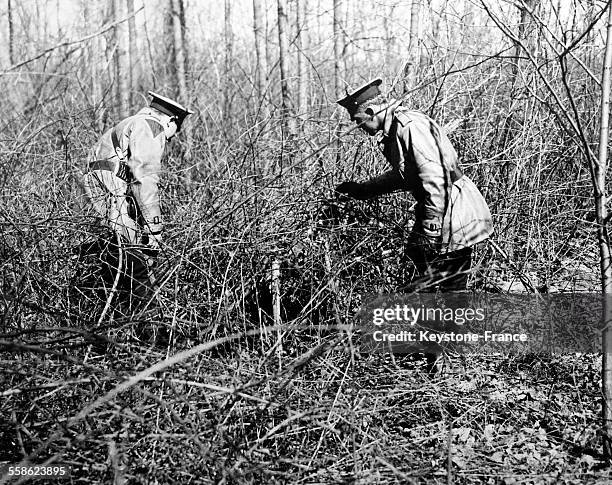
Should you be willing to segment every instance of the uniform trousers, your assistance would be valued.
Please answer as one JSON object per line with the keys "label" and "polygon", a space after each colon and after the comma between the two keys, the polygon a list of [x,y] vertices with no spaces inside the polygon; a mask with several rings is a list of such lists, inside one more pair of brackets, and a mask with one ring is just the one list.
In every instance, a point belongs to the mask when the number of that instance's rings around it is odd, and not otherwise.
{"label": "uniform trousers", "polygon": [[101,216],[103,224],[113,232],[113,236],[102,236],[96,244],[100,249],[101,275],[103,289],[107,293],[113,286],[118,275],[116,291],[120,302],[132,312],[149,304],[154,294],[155,286],[152,270],[155,264],[155,255],[148,252],[143,244],[143,236],[142,225],[138,221],[141,216],[130,192],[128,183],[107,170],[94,170],[85,174],[84,181],[85,190],[95,211]]}
{"label": "uniform trousers", "polygon": [[419,274],[417,277],[413,278],[406,288],[407,293],[416,291],[429,292],[435,291],[446,292],[466,290],[472,262],[472,247],[468,247],[455,251],[441,254],[429,251],[421,245],[412,244],[407,246],[405,252],[407,257],[412,260]]}

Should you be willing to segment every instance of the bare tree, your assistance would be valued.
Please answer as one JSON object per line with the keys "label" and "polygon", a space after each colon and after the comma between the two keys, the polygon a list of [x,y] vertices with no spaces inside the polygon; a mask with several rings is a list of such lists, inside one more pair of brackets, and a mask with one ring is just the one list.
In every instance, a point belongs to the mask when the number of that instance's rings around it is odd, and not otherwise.
{"label": "bare tree", "polygon": [[392,54],[394,45],[394,36],[392,32],[392,24],[391,19],[393,18],[396,5],[390,5],[383,19],[383,23],[384,39],[385,43],[384,47],[385,65],[389,66],[392,60]]}
{"label": "bare tree", "polygon": [[[90,101],[92,108],[93,123],[96,129],[101,129],[102,115],[100,80],[98,64],[99,60],[100,40],[99,36],[95,36],[87,43],[86,54],[86,60],[85,64],[87,71],[86,76],[90,78],[90,84],[91,88]],[[96,22],[95,12],[91,8],[90,2],[83,2],[83,17],[85,29],[90,32],[95,28]]]}
{"label": "bare tree", "polygon": [[401,96],[405,93],[410,90],[414,83],[414,74],[418,65],[420,55],[418,41],[419,24],[420,16],[420,0],[412,0],[410,12],[410,26],[408,44],[405,53],[405,60],[393,83],[392,88],[396,95]]}
{"label": "bare tree", "polygon": [[414,74],[418,66],[420,55],[418,41],[419,43],[418,35],[420,15],[420,0],[412,0],[410,22],[410,33],[408,49],[408,61],[406,66],[404,69],[404,77],[405,81],[404,86],[404,93],[412,87]]}
{"label": "bare tree", "polygon": [[[567,65],[564,60],[565,55],[571,54],[571,48],[561,41],[559,45],[564,51],[557,53],[565,90],[569,98],[566,103],[561,98],[558,91],[547,76],[541,65],[536,59],[526,41],[513,32],[483,1],[482,6],[498,27],[518,46],[534,68],[534,72],[543,83],[550,100],[544,104],[558,119],[567,133],[573,140],[584,156],[589,166],[593,188],[600,269],[600,282],[604,299],[602,316],[605,324],[602,342],[602,388],[603,394],[602,419],[604,453],[609,461],[612,457],[612,332],[609,325],[612,320],[612,306],[610,299],[612,292],[612,271],[608,227],[610,217],[606,204],[608,200],[606,182],[606,176],[608,165],[609,115],[612,60],[612,8],[609,3],[601,10],[601,14],[608,10],[608,24],[604,60],[601,81],[601,98],[599,148],[597,156],[593,151],[590,138],[584,128],[582,117],[568,81]],[[526,10],[535,21],[539,18],[530,10]],[[582,36],[570,44],[574,47]],[[590,24],[589,29],[595,24]]]}
{"label": "bare tree", "polygon": [[[529,46],[532,44],[528,41],[532,25],[530,11],[538,5],[538,0],[523,0],[518,7],[519,8],[520,18],[517,38],[525,45]],[[521,54],[521,45],[515,41],[515,47],[514,62],[512,65],[511,85],[515,85],[517,76],[519,72],[519,66]]]}
{"label": "bare tree", "polygon": [[333,28],[334,50],[334,72],[335,94],[337,97],[342,91],[344,77],[344,73],[342,69],[342,60],[345,42],[345,38],[341,23],[343,17],[342,12],[342,0],[334,0],[333,5]]}
{"label": "bare tree", "polygon": [[189,69],[190,55],[189,45],[187,41],[187,34],[186,13],[185,0],[181,0],[177,2],[178,12],[181,29],[181,36],[182,44],[184,51],[184,58],[185,72],[188,72]]}
{"label": "bare tree", "polygon": [[185,102],[187,95],[186,68],[187,60],[187,51],[185,41],[185,26],[184,5],[183,0],[172,0],[172,16],[173,38],[175,58],[174,57],[177,86],[176,90],[179,98]]}
{"label": "bare tree", "polygon": [[[128,85],[130,67],[127,61],[126,49],[127,39],[125,22],[121,22],[116,25],[114,29],[114,57],[114,87],[117,112],[118,116],[125,116],[129,108],[129,95],[130,93]],[[122,20],[125,16],[124,0],[113,0],[113,14],[115,22]]]}
{"label": "bare tree", "polygon": [[[343,87],[345,86],[343,64],[342,60],[344,52],[345,42],[345,37],[341,22],[343,17],[342,12],[342,0],[334,0],[333,5],[333,23],[334,77],[335,97],[339,97],[343,91]],[[336,163],[341,162],[342,152],[342,138],[340,137],[341,129],[339,122],[336,126]],[[342,113],[338,112],[338,116],[342,117]]]}
{"label": "bare tree", "polygon": [[295,133],[294,122],[291,111],[291,101],[289,83],[289,46],[287,36],[287,0],[277,0],[278,27],[279,45],[279,63],[281,87],[281,100],[282,110],[283,130],[286,135],[291,136]]}
{"label": "bare tree", "polygon": [[134,11],[134,0],[127,0],[127,10],[129,18],[128,21],[128,28],[129,46],[128,50],[129,68],[129,86],[130,92],[128,97],[130,104],[133,102],[133,94],[136,90],[136,78],[137,76],[136,67],[139,63],[139,57],[136,40],[137,37],[136,26]]}
{"label": "bare tree", "polygon": [[9,64],[11,65],[15,64],[14,39],[14,28],[13,7],[12,0],[8,0],[7,6],[8,26],[9,47],[8,45],[9,51]]}
{"label": "bare tree", "polygon": [[608,161],[609,119],[612,59],[612,7],[608,5],[608,19],[606,44],[601,86],[602,91],[598,160],[594,165],[594,179],[595,207],[597,222],[597,230],[600,254],[600,265],[602,289],[605,297],[603,314],[605,326],[603,334],[602,367],[603,406],[602,411],[604,434],[604,454],[608,459],[612,459],[612,331],[610,327],[612,320],[612,305],[610,301],[612,294],[612,263],[610,254],[609,237],[607,226],[609,219],[606,203],[608,199],[606,188],[606,177]]}
{"label": "bare tree", "polygon": [[266,35],[266,30],[264,16],[265,14],[262,8],[262,0],[253,0],[254,41],[256,57],[256,71],[255,76],[258,95],[261,105],[262,116],[266,117],[265,98],[268,81],[268,73],[267,60],[265,51]]}
{"label": "bare tree", "polygon": [[163,7],[163,39],[172,40],[163,42],[164,52],[164,61],[162,64],[162,70],[167,81],[173,86],[179,85],[176,76],[176,70],[175,61],[176,57],[174,37],[174,17],[173,13],[174,9],[173,0],[164,0]]}
{"label": "bare tree", "polygon": [[231,80],[230,78],[232,70],[233,48],[233,39],[231,1],[229,0],[225,0],[225,28],[224,32],[225,42],[225,59],[224,70],[225,76],[223,92],[224,94],[224,112],[225,116],[228,116],[231,110]]}
{"label": "bare tree", "polygon": [[[263,5],[265,13],[264,17],[265,25],[264,29],[265,33],[265,40],[266,62],[269,70],[268,77],[272,75],[271,71],[276,64],[276,55],[275,42],[271,41],[278,34],[274,31],[277,27],[277,16],[268,17],[267,12],[269,5],[272,5],[272,9],[277,8],[276,4],[276,0],[270,0],[270,4],[267,0],[263,0]],[[268,90],[270,90],[271,86],[268,86]]]}
{"label": "bare tree", "polygon": [[307,60],[304,51],[305,50],[306,24],[307,0],[296,0],[297,5],[296,12],[296,19],[297,33],[296,37],[297,55],[297,79],[298,87],[297,91],[298,109],[299,116],[304,120],[307,110],[307,93],[308,81]]}

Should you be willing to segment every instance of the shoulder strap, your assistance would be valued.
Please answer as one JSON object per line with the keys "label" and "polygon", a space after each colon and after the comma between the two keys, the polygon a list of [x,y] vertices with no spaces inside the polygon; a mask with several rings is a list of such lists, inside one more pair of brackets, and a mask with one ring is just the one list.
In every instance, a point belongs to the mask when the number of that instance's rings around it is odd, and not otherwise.
{"label": "shoulder strap", "polygon": [[116,127],[111,130],[111,139],[114,149],[115,153],[119,160],[116,170],[115,175],[126,182],[130,182],[131,178],[131,172],[126,162],[130,155],[129,148],[125,154],[120,144],[116,129]]}
{"label": "shoulder strap", "polygon": [[126,158],[124,155],[123,150],[119,142],[118,136],[116,131],[116,127],[111,130],[111,139],[115,153],[118,157],[120,161],[122,161]]}

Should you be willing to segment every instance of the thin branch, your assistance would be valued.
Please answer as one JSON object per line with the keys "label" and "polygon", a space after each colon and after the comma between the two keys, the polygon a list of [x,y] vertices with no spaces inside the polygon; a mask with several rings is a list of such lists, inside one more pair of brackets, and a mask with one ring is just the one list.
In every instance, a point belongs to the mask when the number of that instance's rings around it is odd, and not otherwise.
{"label": "thin branch", "polygon": [[3,74],[7,73],[34,61],[57,49],[71,45],[81,43],[103,34],[120,24],[127,21],[138,13],[144,9],[144,5],[132,14],[120,20],[110,24],[104,27],[99,31],[76,40],[66,41],[60,43],[43,51],[36,55],[28,59],[13,65],[1,73]]}
{"label": "thin branch", "polygon": [[566,48],[561,54],[561,56],[564,56],[572,50],[582,39],[585,36],[593,29],[595,25],[600,19],[607,10],[612,0],[608,0],[605,5],[595,17],[589,26],[568,46]]}
{"label": "thin branch", "polygon": [[569,114],[567,108],[560,99],[558,93],[552,86],[549,81],[540,70],[542,66],[534,58],[521,40],[516,37],[510,30],[488,7],[484,0],[481,0],[481,4],[489,16],[505,35],[522,48],[535,68],[538,75],[544,83],[549,93],[555,101],[573,131],[582,143],[585,155],[588,159],[589,163],[597,159],[590,147],[585,135],[575,121]]}
{"label": "thin branch", "polygon": [[[547,42],[561,61],[568,53],[576,61],[596,84],[601,87],[601,82],[584,63],[584,62],[575,55],[572,51],[572,47],[566,46],[563,42],[547,25],[535,12],[533,9],[531,11],[524,2],[523,4],[533,19],[540,24],[540,26],[546,29],[551,36],[560,46],[564,48],[563,52],[558,52],[551,42]],[[594,23],[591,24],[580,37],[581,38],[592,29],[595,23],[603,13],[604,9],[597,17]],[[571,46],[576,46],[578,41],[574,41]]]}

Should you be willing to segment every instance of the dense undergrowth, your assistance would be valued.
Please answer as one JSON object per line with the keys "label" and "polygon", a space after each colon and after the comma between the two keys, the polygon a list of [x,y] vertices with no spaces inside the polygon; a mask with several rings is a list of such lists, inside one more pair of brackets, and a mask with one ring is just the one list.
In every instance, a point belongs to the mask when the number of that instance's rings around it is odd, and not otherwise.
{"label": "dense undergrowth", "polygon": [[[11,418],[2,424],[2,460],[16,462],[33,450],[40,450],[39,460],[52,455],[72,466],[74,481],[109,482],[121,474],[131,483],[419,483],[446,483],[449,470],[457,483],[603,483],[610,477],[601,465],[597,433],[599,359],[591,355],[572,356],[467,357],[433,378],[421,370],[418,362],[352,353],[343,338],[331,335],[323,339],[325,347],[315,355],[294,357],[283,353],[280,364],[274,353],[265,356],[248,350],[235,350],[230,354],[203,354],[141,380],[120,395],[104,398],[125,378],[162,360],[165,353],[122,344],[103,356],[88,356],[86,368],[51,357],[23,356],[2,361],[7,368],[3,378],[2,413]],[[83,405],[101,397],[98,405],[82,415]]]}
{"label": "dense undergrowth", "polygon": [[[97,254],[81,255],[74,249],[100,235],[99,222],[84,199],[80,181],[87,152],[99,135],[90,112],[57,102],[53,109],[37,107],[36,118],[15,115],[4,131],[5,144],[0,155],[0,269],[2,277],[0,348],[0,461],[55,459],[72,465],[74,483],[126,480],[137,483],[447,483],[451,474],[456,483],[607,483],[597,431],[601,404],[599,357],[591,355],[456,356],[444,372],[431,377],[417,360],[362,354],[352,343],[347,329],[365,293],[393,293],[409,280],[414,270],[402,251],[413,220],[412,199],[401,193],[366,202],[338,200],[331,189],[342,180],[361,179],[387,169],[374,141],[354,132],[342,134],[339,147],[325,106],[317,106],[294,139],[281,139],[276,125],[261,127],[247,117],[218,131],[214,121],[195,115],[188,133],[171,144],[161,186],[166,228],[157,279],[161,287],[153,309],[141,315],[127,315],[113,305],[100,320],[105,303],[86,288],[96,280]],[[466,172],[482,190],[495,218],[494,243],[477,247],[471,290],[498,292],[525,291],[518,274],[541,292],[595,292],[598,288],[596,243],[589,175],[576,144],[550,112],[524,93],[510,98],[493,91],[458,90],[454,98],[429,106],[438,88],[432,85],[406,104],[426,110],[443,124],[460,118],[461,122],[451,135]],[[134,340],[134,328],[139,321],[168,329],[171,339],[166,346],[152,347]],[[275,261],[280,265],[281,329],[273,327],[271,268]],[[589,92],[579,99],[586,126],[593,127]]]}

